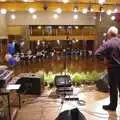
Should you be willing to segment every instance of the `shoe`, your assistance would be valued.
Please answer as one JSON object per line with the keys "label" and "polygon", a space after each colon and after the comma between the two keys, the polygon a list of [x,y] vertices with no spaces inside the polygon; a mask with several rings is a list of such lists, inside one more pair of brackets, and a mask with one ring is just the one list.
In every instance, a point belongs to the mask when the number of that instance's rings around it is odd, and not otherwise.
{"label": "shoe", "polygon": [[105,110],[116,111],[116,108],[113,107],[109,105],[104,105],[103,108]]}

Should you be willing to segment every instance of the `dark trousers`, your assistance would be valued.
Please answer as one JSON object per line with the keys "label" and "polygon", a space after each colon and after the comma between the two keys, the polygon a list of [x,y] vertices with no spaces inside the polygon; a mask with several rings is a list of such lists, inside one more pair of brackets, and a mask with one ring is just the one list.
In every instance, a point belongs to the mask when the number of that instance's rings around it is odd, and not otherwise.
{"label": "dark trousers", "polygon": [[117,107],[118,95],[118,91],[120,91],[120,67],[116,68],[108,68],[108,78],[110,89],[110,107],[111,105],[114,109],[115,108]]}

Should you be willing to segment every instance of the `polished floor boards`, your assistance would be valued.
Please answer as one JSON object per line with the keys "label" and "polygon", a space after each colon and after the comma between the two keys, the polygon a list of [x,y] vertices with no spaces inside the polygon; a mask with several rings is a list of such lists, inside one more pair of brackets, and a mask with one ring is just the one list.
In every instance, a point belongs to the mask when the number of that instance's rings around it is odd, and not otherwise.
{"label": "polished floor boards", "polygon": [[[40,97],[35,98],[33,101],[28,104],[26,104],[22,105],[22,108],[20,109],[16,118],[16,120],[55,120],[55,119],[59,114],[61,112],[65,110],[71,109],[75,107],[77,107],[80,111],[87,119],[88,120],[119,120],[116,118],[119,118],[119,105],[117,111],[118,112],[108,112],[103,110],[102,107],[103,104],[107,104],[109,101],[108,94],[106,93],[102,93],[95,90],[95,88],[90,89],[86,91],[82,91],[80,86],[80,90],[79,88],[74,91],[77,91],[79,93],[75,93],[78,97],[79,95],[79,99],[84,100],[86,103],[83,107],[75,102],[64,102],[63,107],[61,104],[60,99],[54,99],[56,98],[47,97],[55,90],[53,89],[46,89],[43,94],[44,97],[38,96]],[[63,72],[66,67],[68,71],[73,73],[76,72],[90,71],[94,70],[98,71],[102,71],[105,69],[104,64],[95,60],[91,58],[86,58],[86,59],[75,57],[74,58],[68,57],[66,62],[64,57],[58,57],[56,58],[44,59],[40,61],[34,62],[23,63],[16,66],[17,67],[12,68],[14,71],[16,76],[17,75],[20,73],[33,72],[37,72],[40,70],[41,70],[47,73],[50,72],[56,73],[61,72]]]}
{"label": "polished floor boards", "polygon": [[102,71],[106,68],[105,67],[103,63],[92,58],[85,58],[71,57],[67,57],[66,61],[65,58],[66,57],[57,57],[53,58],[49,58],[45,59],[35,62],[36,61],[30,62],[28,62],[19,64],[12,68],[14,71],[16,76],[17,75],[20,73],[31,72],[38,72],[40,70],[44,71],[46,73],[51,72],[56,73],[60,73],[64,71],[66,68],[67,70],[68,71],[73,73],[77,72],[90,71],[96,70],[97,71]]}
{"label": "polished floor boards", "polygon": [[[93,89],[86,91],[81,91],[82,88],[75,88],[75,92],[74,95],[79,97],[80,100],[84,100],[86,105],[82,106],[75,101],[70,101],[64,102],[63,106],[60,101],[60,99],[55,99],[48,97],[37,97],[34,101],[29,104],[24,105],[18,113],[16,120],[55,120],[55,119],[59,114],[60,113],[66,110],[69,110],[77,107],[81,113],[85,116],[87,120],[119,120],[120,118],[120,101],[118,107],[117,106],[117,111],[115,112],[106,111],[102,109],[102,105],[104,104],[108,104],[109,102],[109,95],[110,94],[106,93],[99,92],[94,89]],[[44,93],[43,92],[43,96],[49,96],[49,94],[55,89],[46,89]]]}

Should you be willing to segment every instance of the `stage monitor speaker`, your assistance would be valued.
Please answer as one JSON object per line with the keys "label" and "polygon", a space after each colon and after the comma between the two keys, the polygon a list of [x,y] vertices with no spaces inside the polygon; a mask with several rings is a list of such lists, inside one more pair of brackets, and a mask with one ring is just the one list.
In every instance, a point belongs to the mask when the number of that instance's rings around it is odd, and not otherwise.
{"label": "stage monitor speaker", "polygon": [[59,114],[59,116],[54,120],[87,120],[83,114],[76,108],[75,109],[69,110],[67,110]]}
{"label": "stage monitor speaker", "polygon": [[69,75],[59,75],[55,76],[55,83],[56,87],[70,87],[71,85],[71,79]]}
{"label": "stage monitor speaker", "polygon": [[108,92],[109,90],[108,78],[108,74],[105,74],[102,79],[101,79],[97,81],[96,82],[96,86],[99,91],[104,92]]}
{"label": "stage monitor speaker", "polygon": [[23,77],[19,79],[16,83],[17,84],[21,84],[21,86],[19,90],[17,92],[25,94],[31,94],[40,95],[42,93],[44,85],[43,87],[43,80],[41,78],[37,77]]}

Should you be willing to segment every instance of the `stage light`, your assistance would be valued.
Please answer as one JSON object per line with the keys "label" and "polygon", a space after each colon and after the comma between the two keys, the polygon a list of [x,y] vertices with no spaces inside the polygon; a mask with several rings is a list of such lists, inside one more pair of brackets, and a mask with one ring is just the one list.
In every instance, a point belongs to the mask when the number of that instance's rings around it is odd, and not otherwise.
{"label": "stage light", "polygon": [[116,19],[115,16],[111,16],[111,20],[114,21]]}
{"label": "stage light", "polygon": [[58,17],[58,14],[53,14],[53,18],[56,19],[58,19],[59,15]]}
{"label": "stage light", "polygon": [[36,28],[41,29],[41,26],[39,26]]}
{"label": "stage light", "polygon": [[87,8],[83,8],[82,13],[85,14],[89,11],[88,10]]}
{"label": "stage light", "polygon": [[38,47],[40,45],[40,41],[38,39],[37,43]]}
{"label": "stage light", "polygon": [[7,12],[7,10],[3,8],[0,10],[1,14],[6,14]]}
{"label": "stage light", "polygon": [[32,14],[37,10],[33,8],[29,8],[28,11],[28,12]]}
{"label": "stage light", "polygon": [[62,13],[62,9],[61,8],[57,8],[56,11],[56,13],[61,14]]}
{"label": "stage light", "polygon": [[80,40],[76,39],[76,43],[77,42]]}
{"label": "stage light", "polygon": [[62,26],[60,26],[57,28],[62,29]]}
{"label": "stage light", "polygon": [[35,14],[33,14],[32,17],[33,19],[37,19],[37,15]]}
{"label": "stage light", "polygon": [[60,44],[60,40],[57,40],[58,46]]}
{"label": "stage light", "polygon": [[68,0],[62,0],[63,2],[64,3],[68,3],[70,1]]}
{"label": "stage light", "polygon": [[98,0],[98,2],[101,6],[102,5],[105,3],[105,0]]}
{"label": "stage light", "polygon": [[93,12],[95,10],[92,8],[91,7],[90,12]]}
{"label": "stage light", "polygon": [[79,27],[77,26],[75,26],[75,29],[79,29]]}
{"label": "stage light", "polygon": [[28,0],[23,0],[23,2],[28,2]]}
{"label": "stage light", "polygon": [[111,11],[110,9],[106,11],[107,16],[108,15],[111,15],[112,13],[112,9]]}
{"label": "stage light", "polygon": [[11,16],[12,21],[13,20],[17,19],[16,18],[16,17],[13,13]]}
{"label": "stage light", "polygon": [[75,14],[74,16],[73,14],[73,19],[77,20],[79,16],[77,15],[79,14]]}

